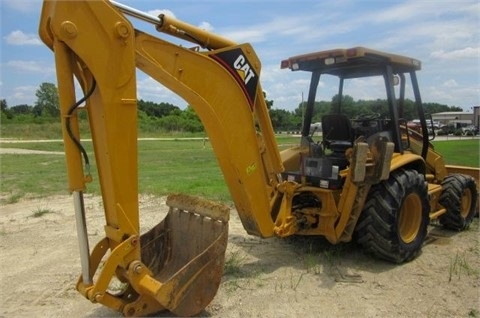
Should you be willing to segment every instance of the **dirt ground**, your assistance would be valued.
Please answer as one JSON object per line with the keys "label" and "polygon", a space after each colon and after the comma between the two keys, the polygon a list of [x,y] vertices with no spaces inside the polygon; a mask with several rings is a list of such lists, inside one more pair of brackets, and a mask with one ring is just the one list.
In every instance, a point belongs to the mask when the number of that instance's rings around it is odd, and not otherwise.
{"label": "dirt ground", "polygon": [[[227,254],[228,274],[224,277],[216,297],[200,316],[213,317],[442,317],[480,317],[479,291],[480,287],[480,260],[479,223],[477,217],[469,230],[460,233],[443,230],[439,225],[433,225],[422,254],[412,262],[402,265],[395,265],[374,259],[364,253],[353,243],[333,246],[318,238],[274,239],[262,239],[250,236],[244,231],[236,212],[232,210]],[[1,292],[0,317],[120,317],[118,313],[83,298],[74,288],[80,269],[72,197],[66,195],[26,200],[1,206],[0,219],[0,236]],[[85,195],[89,238],[91,247],[102,238],[104,221],[101,198]],[[143,196],[140,200],[142,233],[164,218],[167,209],[164,198]],[[50,212],[40,216],[42,210]]]}

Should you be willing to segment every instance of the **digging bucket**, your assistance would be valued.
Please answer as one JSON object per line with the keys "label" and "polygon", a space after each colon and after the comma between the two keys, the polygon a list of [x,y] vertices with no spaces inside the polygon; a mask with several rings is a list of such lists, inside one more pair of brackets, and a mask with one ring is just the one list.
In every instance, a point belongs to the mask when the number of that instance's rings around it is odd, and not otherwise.
{"label": "digging bucket", "polygon": [[154,279],[160,283],[161,287],[153,298],[168,310],[179,316],[191,316],[199,313],[209,304],[216,294],[222,278],[228,235],[229,208],[221,204],[181,194],[177,194],[168,196],[167,201],[169,212],[163,221],[146,233],[141,236],[141,255],[142,263],[147,266]]}

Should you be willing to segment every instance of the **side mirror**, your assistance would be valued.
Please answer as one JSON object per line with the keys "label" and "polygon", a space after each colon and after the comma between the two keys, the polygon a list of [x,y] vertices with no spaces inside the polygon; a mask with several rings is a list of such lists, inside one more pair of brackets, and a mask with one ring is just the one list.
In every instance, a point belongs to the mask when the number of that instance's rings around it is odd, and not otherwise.
{"label": "side mirror", "polygon": [[398,75],[393,75],[393,79],[392,82],[394,86],[398,86],[400,82],[400,79]]}

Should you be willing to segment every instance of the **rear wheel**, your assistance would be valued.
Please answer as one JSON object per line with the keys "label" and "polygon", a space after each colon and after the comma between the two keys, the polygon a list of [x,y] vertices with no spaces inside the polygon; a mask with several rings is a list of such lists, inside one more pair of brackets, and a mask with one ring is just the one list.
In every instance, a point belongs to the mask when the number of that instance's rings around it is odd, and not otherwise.
{"label": "rear wheel", "polygon": [[369,252],[380,258],[397,263],[409,261],[416,257],[420,252],[427,233],[427,229],[429,222],[429,207],[427,185],[422,175],[416,171],[400,169],[391,173],[390,178],[372,187],[355,230],[357,241]]}
{"label": "rear wheel", "polygon": [[460,231],[468,228],[476,213],[478,195],[475,180],[470,176],[459,174],[451,174],[444,179],[442,183],[443,189],[438,202],[448,211],[439,218],[440,223],[447,228]]}

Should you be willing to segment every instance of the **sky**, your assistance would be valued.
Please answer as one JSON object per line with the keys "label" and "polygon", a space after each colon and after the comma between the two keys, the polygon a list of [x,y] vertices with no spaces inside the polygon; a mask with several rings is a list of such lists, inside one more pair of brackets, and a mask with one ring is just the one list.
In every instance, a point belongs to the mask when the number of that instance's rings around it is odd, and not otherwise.
{"label": "sky", "polygon": [[[422,61],[422,69],[418,76],[423,101],[462,107],[464,111],[472,112],[472,107],[480,104],[480,1],[407,0],[401,1],[360,0],[315,1],[311,0],[244,0],[216,1],[200,0],[117,0],[122,3],[155,16],[162,12],[172,15],[178,19],[231,39],[236,43],[251,43],[262,64],[260,82],[274,108],[290,110],[297,108],[303,96],[308,94],[309,73],[280,69],[280,61],[291,56],[330,49],[363,46],[378,50],[409,56]],[[56,83],[53,53],[37,37],[42,0],[0,0],[1,28],[0,99],[6,99],[8,106],[23,104],[34,105],[37,99],[35,93],[42,82]],[[139,71],[137,79],[137,98],[158,103],[167,102],[185,108],[187,103],[144,74]],[[129,17],[135,27],[154,35],[184,45],[183,41],[164,36],[156,31],[153,25]],[[376,98],[360,80],[352,85],[351,90],[354,98],[365,99]],[[323,79],[319,85],[327,91],[316,100],[330,100],[335,92],[333,83]]]}

